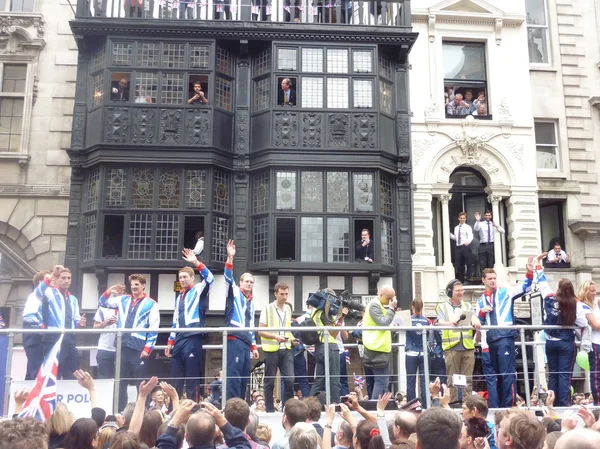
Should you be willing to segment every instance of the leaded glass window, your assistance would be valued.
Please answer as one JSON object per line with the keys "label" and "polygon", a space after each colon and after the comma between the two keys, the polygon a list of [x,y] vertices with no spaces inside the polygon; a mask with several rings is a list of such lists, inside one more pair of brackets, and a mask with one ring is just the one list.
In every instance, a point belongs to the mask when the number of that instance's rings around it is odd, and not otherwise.
{"label": "leaded glass window", "polygon": [[225,262],[227,258],[227,245],[229,237],[229,224],[228,219],[217,216],[213,216],[212,255],[213,260],[219,262]]}
{"label": "leaded glass window", "polygon": [[94,169],[87,172],[87,194],[86,211],[97,209],[99,201],[100,177],[100,169]]}
{"label": "leaded glass window", "polygon": [[170,43],[163,43],[163,67],[172,68],[185,68],[185,44]]}
{"label": "leaded glass window", "polygon": [[348,78],[327,78],[327,107],[335,109],[336,108],[348,108],[348,96],[349,98],[348,89],[349,82]]}
{"label": "leaded glass window", "polygon": [[83,260],[90,260],[94,259],[95,255],[96,228],[97,219],[95,213],[94,215],[85,216],[84,246]]}
{"label": "leaded glass window", "polygon": [[270,94],[271,90],[270,85],[271,81],[270,78],[264,78],[254,82],[255,89],[254,92],[254,110],[257,111],[263,110],[268,108],[270,103]]}
{"label": "leaded glass window", "polygon": [[354,212],[373,212],[373,173],[354,173],[353,176],[354,204]]}
{"label": "leaded glass window", "polygon": [[221,73],[231,76],[233,76],[233,61],[230,53],[218,46],[216,52],[216,70]]}
{"label": "leaded glass window", "polygon": [[327,262],[350,262],[350,235],[349,218],[327,218]]}
{"label": "leaded glass window", "polygon": [[226,173],[221,171],[215,170],[214,175],[214,194],[213,209],[216,211],[229,213],[229,179]]}
{"label": "leaded glass window", "polygon": [[92,100],[92,105],[97,106],[103,103],[104,87],[104,73],[100,72],[92,77],[92,91],[93,95]]}
{"label": "leaded glass window", "polygon": [[158,43],[138,43],[138,47],[137,62],[138,66],[146,68],[152,68],[159,67],[160,63],[160,51]]}
{"label": "leaded glass window", "polygon": [[323,262],[323,217],[301,217],[301,262]]}
{"label": "leaded glass window", "polygon": [[323,176],[322,172],[312,172],[309,171],[301,173],[301,208],[302,212],[323,212]]}
{"label": "leaded glass window", "polygon": [[269,174],[267,171],[253,177],[253,213],[263,213],[268,212],[269,200]]}
{"label": "leaded glass window", "polygon": [[161,168],[159,171],[158,196],[158,207],[162,209],[165,208],[180,208],[181,184],[181,169]]}
{"label": "leaded glass window", "polygon": [[327,49],[327,73],[348,73],[348,49]]}
{"label": "leaded glass window", "polygon": [[157,103],[158,87],[158,74],[150,72],[137,72],[136,76],[135,97],[135,103],[148,103],[147,99],[149,98],[151,103]]}
{"label": "leaded glass window", "polygon": [[112,65],[119,66],[131,66],[133,62],[133,44],[129,43],[113,43],[112,50]]}
{"label": "leaded glass window", "polygon": [[186,189],[186,208],[196,208],[201,209],[206,208],[206,198],[207,178],[207,174],[206,170],[186,170],[186,180],[187,184]]}
{"label": "leaded glass window", "polygon": [[277,53],[277,70],[284,70],[297,71],[297,49],[293,48],[278,48]]}
{"label": "leaded glass window", "polygon": [[392,85],[380,79],[380,107],[381,111],[387,113],[391,115],[393,113],[392,96]]}
{"label": "leaded glass window", "polygon": [[323,72],[323,49],[319,48],[302,48],[302,72],[316,72],[318,73]]}
{"label": "leaded glass window", "polygon": [[209,66],[210,47],[207,45],[190,45],[190,67],[195,68],[208,68]]}
{"label": "leaded glass window", "polygon": [[215,105],[219,107],[228,111],[231,111],[232,105],[232,97],[231,99],[232,91],[232,81],[226,79],[218,76],[217,75],[215,85]]}
{"label": "leaded glass window", "polygon": [[162,93],[161,101],[165,104],[182,104],[184,101],[184,75],[180,73],[162,73]]}
{"label": "leaded glass window", "polygon": [[155,258],[158,260],[170,260],[179,258],[179,215],[171,214],[160,214],[157,216],[156,231],[156,242],[155,246],[156,250]]}
{"label": "leaded glass window", "polygon": [[271,66],[271,49],[266,49],[258,54],[255,59],[254,76],[259,76],[270,72]]}
{"label": "leaded glass window", "polygon": [[383,219],[381,222],[381,260],[382,264],[393,265],[394,261],[393,256],[393,244],[392,223]]}
{"label": "leaded glass window", "polygon": [[302,77],[302,107],[311,108],[323,108],[323,77]]}
{"label": "leaded glass window", "polygon": [[128,259],[151,259],[152,237],[152,215],[148,213],[144,213],[142,214],[132,214],[131,217],[129,229],[128,250]]}
{"label": "leaded glass window", "polygon": [[349,189],[348,172],[327,172],[327,212],[345,213],[349,212]]}
{"label": "leaded glass window", "polygon": [[389,80],[393,80],[393,75],[392,62],[390,58],[383,54],[379,52],[379,75],[384,77]]}
{"label": "leaded glass window", "polygon": [[372,51],[362,51],[354,50],[353,53],[353,71],[360,73],[372,73]]}
{"label": "leaded glass window", "polygon": [[380,178],[380,200],[381,214],[389,216],[392,216],[392,181],[390,176],[384,175],[382,174]]}
{"label": "leaded glass window", "polygon": [[103,44],[94,54],[92,59],[91,72],[95,72],[95,71],[103,68],[105,64],[105,47]]}
{"label": "leaded glass window", "polygon": [[253,263],[267,262],[268,258],[268,237],[269,221],[268,217],[253,219]]}
{"label": "leaded glass window", "polygon": [[125,205],[127,188],[127,169],[108,169],[106,179],[106,205],[109,207],[122,207]]}
{"label": "leaded glass window", "polygon": [[353,82],[353,103],[355,108],[369,108],[373,107],[373,80],[362,80],[354,79]]}
{"label": "leaded glass window", "polygon": [[276,208],[279,210],[296,210],[296,172],[277,172],[276,201]]}
{"label": "leaded glass window", "polygon": [[132,207],[137,208],[153,208],[154,183],[154,170],[149,168],[133,168],[132,185]]}

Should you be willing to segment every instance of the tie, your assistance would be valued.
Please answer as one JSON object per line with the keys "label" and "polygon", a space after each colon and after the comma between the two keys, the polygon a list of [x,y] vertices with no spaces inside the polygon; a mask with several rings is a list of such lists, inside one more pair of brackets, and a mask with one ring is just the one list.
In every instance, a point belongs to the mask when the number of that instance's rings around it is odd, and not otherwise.
{"label": "tie", "polygon": [[491,234],[490,223],[488,220],[487,225],[488,229],[487,230],[487,243],[491,243]]}
{"label": "tie", "polygon": [[284,104],[288,104],[289,103],[288,94],[289,90],[288,92],[284,92]]}
{"label": "tie", "polygon": [[65,295],[65,319],[64,328],[67,329],[72,329],[73,327],[73,313],[71,305],[70,296],[67,292]]}
{"label": "tie", "polygon": [[461,230],[462,224],[459,224],[458,237],[458,246],[462,245],[461,244]]}
{"label": "tie", "polygon": [[186,326],[185,321],[185,297],[188,291],[184,291],[181,295],[180,302],[179,300],[178,315],[178,327],[182,328]]}

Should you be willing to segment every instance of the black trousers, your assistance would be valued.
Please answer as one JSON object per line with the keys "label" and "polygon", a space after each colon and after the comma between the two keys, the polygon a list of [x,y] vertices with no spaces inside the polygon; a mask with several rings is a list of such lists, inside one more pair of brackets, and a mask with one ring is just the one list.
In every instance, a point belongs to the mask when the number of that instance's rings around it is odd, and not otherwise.
{"label": "black trousers", "polygon": [[455,247],[455,267],[457,274],[457,278],[461,283],[465,283],[465,266],[470,263],[471,252],[469,246],[463,245]]}
{"label": "black trousers", "polygon": [[136,387],[136,391],[141,381],[147,379],[147,367],[150,359],[140,359],[141,350],[134,349],[124,346],[121,348],[121,368],[120,375],[121,379],[119,393],[119,410],[123,410],[127,404],[127,388],[130,383],[133,383]]}
{"label": "black trousers", "polygon": [[493,268],[495,263],[494,254],[494,243],[493,242],[489,243],[480,243],[478,252],[480,269],[482,272],[486,268]]}

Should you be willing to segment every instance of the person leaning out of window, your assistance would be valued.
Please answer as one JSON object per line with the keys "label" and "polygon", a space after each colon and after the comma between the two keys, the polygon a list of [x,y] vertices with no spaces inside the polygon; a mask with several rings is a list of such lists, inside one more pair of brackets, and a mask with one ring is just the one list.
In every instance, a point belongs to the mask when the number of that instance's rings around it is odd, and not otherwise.
{"label": "person leaning out of window", "polygon": [[186,102],[189,104],[207,104],[208,100],[204,93],[202,89],[201,83],[197,82],[195,82],[193,86],[194,91],[194,95]]}

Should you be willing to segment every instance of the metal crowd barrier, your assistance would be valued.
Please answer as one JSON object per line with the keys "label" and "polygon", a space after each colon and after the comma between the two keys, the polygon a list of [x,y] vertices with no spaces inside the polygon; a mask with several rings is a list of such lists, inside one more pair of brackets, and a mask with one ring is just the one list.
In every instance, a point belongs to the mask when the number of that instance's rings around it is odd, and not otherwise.
{"label": "metal crowd barrier", "polygon": [[[323,332],[324,346],[324,353],[328,354],[330,344],[327,337],[330,331],[338,332],[342,329],[346,331],[358,330],[363,331],[375,331],[388,330],[393,332],[406,331],[421,331],[423,353],[428,354],[428,330],[440,331],[444,330],[465,331],[474,330],[471,326],[454,327],[450,326],[421,326],[417,328],[412,326],[379,326],[375,327],[349,326],[337,327],[327,326],[325,327],[254,327],[241,329],[230,327],[208,328],[188,328],[174,329],[169,327],[161,328],[144,329],[144,332],[169,333],[222,333],[222,345],[204,345],[203,349],[217,349],[222,348],[222,391],[225,398],[227,383],[227,337],[238,333],[252,331],[256,333],[264,331],[276,331],[295,332],[316,331]],[[114,409],[118,410],[121,363],[121,354],[122,338],[124,334],[140,332],[140,329],[97,329],[91,328],[58,330],[54,329],[39,330],[39,329],[6,329],[0,329],[0,335],[8,335],[8,344],[6,368],[3,415],[7,414],[10,394],[12,362],[13,351],[15,347],[15,335],[20,334],[34,333],[69,334],[97,334],[116,333],[116,356]],[[521,351],[527,408],[531,406],[530,400],[531,394],[529,383],[529,368],[527,362],[526,346],[545,344],[538,342],[529,342],[525,340],[525,331],[533,331],[570,328],[575,330],[575,327],[551,326],[516,325],[512,326],[481,326],[481,330],[518,330],[521,341],[515,341],[515,346],[520,345]],[[328,357],[324,357],[325,379],[325,393],[330,392],[330,369]],[[424,357],[424,377],[428,380],[430,376],[429,363],[428,357]],[[426,393],[427,407],[431,405],[430,395]],[[398,376],[400,376],[400,358],[398,358]],[[393,343],[394,347],[403,346],[399,343]],[[328,405],[331,398],[326,394]],[[161,349],[166,346],[158,346],[154,349]],[[390,378],[394,373],[390,372]]]}

